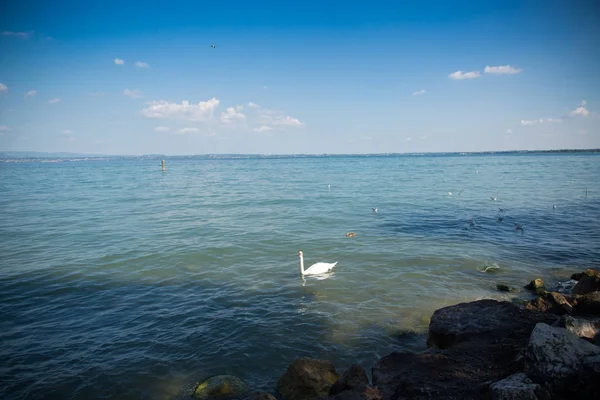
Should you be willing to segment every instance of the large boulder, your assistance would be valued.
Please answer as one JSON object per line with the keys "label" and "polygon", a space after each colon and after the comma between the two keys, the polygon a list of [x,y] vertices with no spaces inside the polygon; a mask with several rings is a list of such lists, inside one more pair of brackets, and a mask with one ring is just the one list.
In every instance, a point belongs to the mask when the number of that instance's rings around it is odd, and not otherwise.
{"label": "large boulder", "polygon": [[248,387],[244,381],[237,377],[232,375],[220,375],[211,377],[197,385],[193,393],[192,398],[201,400],[204,399],[223,398],[227,397],[240,396],[248,391]]}
{"label": "large boulder", "polygon": [[[383,399],[471,399],[484,398],[489,386],[484,382],[499,379],[507,374],[506,370],[490,364],[490,358],[483,359],[476,357],[472,360],[463,352],[463,356],[432,348],[422,353],[394,352],[380,359],[372,368],[372,374],[373,384],[380,389]],[[482,349],[475,349],[472,355],[476,353],[483,354]]]}
{"label": "large boulder", "polygon": [[595,398],[594,393],[600,383],[600,348],[578,337],[565,328],[553,327],[543,323],[538,323],[532,332],[529,343],[524,353],[524,370],[526,374],[539,382],[543,382],[550,391],[561,396],[567,396],[573,393],[578,393],[578,398]]}
{"label": "large boulder", "polygon": [[559,317],[530,310],[525,310],[510,302],[491,300],[480,300],[475,302],[464,303],[442,308],[435,311],[431,319],[427,341],[428,346],[435,346],[441,349],[448,348],[463,341],[479,341],[483,339],[492,342],[512,337],[527,340],[536,323],[541,322],[554,323]]}
{"label": "large boulder", "polygon": [[573,289],[573,294],[583,295],[591,292],[600,291],[600,275],[597,270],[590,269],[586,269],[580,277],[577,283]]}
{"label": "large boulder", "polygon": [[330,361],[305,358],[299,358],[294,361],[280,378],[277,384],[277,391],[283,396],[285,400],[311,400],[321,396],[327,396],[334,382],[339,378],[334,366]]}
{"label": "large boulder", "polygon": [[344,391],[350,390],[362,392],[366,387],[369,383],[369,379],[365,371],[361,366],[356,364],[352,364],[343,374],[332,386],[329,393],[331,395],[335,395]]}
{"label": "large boulder", "polygon": [[576,315],[581,315],[600,316],[600,291],[596,291],[581,296],[575,295],[573,301],[573,313]]}
{"label": "large boulder", "polygon": [[543,390],[541,386],[532,382],[525,373],[517,373],[490,385],[490,397],[494,400],[536,400],[547,399],[549,398],[549,394]]}
{"label": "large boulder", "polygon": [[548,312],[560,315],[569,314],[573,313],[573,308],[571,305],[563,295],[557,292],[546,292],[535,299],[525,306],[525,309],[537,311],[542,312]]}

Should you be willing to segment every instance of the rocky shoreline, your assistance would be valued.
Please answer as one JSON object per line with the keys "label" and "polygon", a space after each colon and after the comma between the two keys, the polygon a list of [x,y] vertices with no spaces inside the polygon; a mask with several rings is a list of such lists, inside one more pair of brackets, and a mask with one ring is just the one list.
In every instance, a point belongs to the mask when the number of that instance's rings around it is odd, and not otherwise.
{"label": "rocky shoreline", "polygon": [[[545,290],[543,280],[537,278],[524,287],[538,295],[524,305],[506,301],[482,300],[459,304],[439,309],[431,316],[426,349],[420,353],[394,352],[380,359],[372,366],[372,382],[361,366],[352,365],[340,375],[330,361],[301,358],[294,361],[279,379],[275,395],[259,392],[251,393],[245,383],[238,378],[225,375],[210,378],[197,386],[192,396],[197,399],[229,398],[261,400],[361,400],[442,399],[600,399],[600,274],[595,270],[589,269],[570,278],[577,281],[570,295]],[[498,285],[498,291],[513,291],[505,285]]]}

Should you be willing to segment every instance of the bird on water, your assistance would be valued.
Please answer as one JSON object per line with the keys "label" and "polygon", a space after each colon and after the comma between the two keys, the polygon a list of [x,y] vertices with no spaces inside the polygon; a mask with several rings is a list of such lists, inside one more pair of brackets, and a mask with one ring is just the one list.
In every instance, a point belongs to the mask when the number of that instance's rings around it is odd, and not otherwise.
{"label": "bird on water", "polygon": [[337,262],[333,263],[329,263],[319,262],[314,264],[305,270],[304,267],[303,252],[299,250],[300,265],[301,273],[304,277],[304,275],[317,275],[326,273],[333,269],[336,266]]}

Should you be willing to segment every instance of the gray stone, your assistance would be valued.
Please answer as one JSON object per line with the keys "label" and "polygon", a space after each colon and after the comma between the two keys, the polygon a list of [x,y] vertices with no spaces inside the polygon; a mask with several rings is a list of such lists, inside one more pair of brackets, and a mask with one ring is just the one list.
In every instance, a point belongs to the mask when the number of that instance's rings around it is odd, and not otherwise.
{"label": "gray stone", "polygon": [[[591,379],[581,379],[589,368],[584,365],[587,357],[600,355],[600,348],[580,338],[565,328],[553,327],[543,323],[538,323],[532,332],[528,346],[524,352],[524,372],[537,381],[542,382],[553,392],[564,395],[570,393],[577,392],[586,393],[590,391],[589,383]],[[594,365],[592,358],[589,365]]]}
{"label": "gray stone", "polygon": [[523,373],[517,373],[490,385],[490,395],[493,400],[539,400],[549,397],[544,392],[540,385],[534,383]]}

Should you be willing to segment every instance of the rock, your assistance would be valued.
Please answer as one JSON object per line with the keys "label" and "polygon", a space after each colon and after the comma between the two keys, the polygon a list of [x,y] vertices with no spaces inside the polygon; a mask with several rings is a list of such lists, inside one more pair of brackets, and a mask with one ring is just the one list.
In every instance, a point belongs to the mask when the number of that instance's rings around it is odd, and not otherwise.
{"label": "rock", "polygon": [[226,397],[242,395],[248,391],[248,386],[240,379],[232,375],[217,375],[219,376],[214,376],[197,385],[192,396],[194,399],[209,399],[221,397]]}
{"label": "rock", "polygon": [[247,397],[247,399],[245,400],[277,400],[276,397],[270,394],[262,392],[254,392],[251,396]]}
{"label": "rock", "polygon": [[600,274],[596,271],[591,269],[587,269],[581,276],[578,282],[573,289],[573,294],[577,294],[582,295],[600,290]]}
{"label": "rock", "polygon": [[344,391],[351,390],[362,392],[366,387],[369,383],[368,377],[365,371],[361,366],[356,364],[352,364],[344,373],[331,387],[329,394],[331,395],[335,395]]}
{"label": "rock", "polygon": [[591,315],[600,316],[600,291],[596,291],[583,295],[579,296],[575,296],[573,300],[573,313],[576,315]]}
{"label": "rock", "polygon": [[496,287],[498,291],[503,292],[517,292],[518,290],[509,286],[505,284],[497,284]]}
{"label": "rock", "polygon": [[573,308],[571,305],[563,295],[557,292],[546,292],[530,302],[529,304],[525,306],[525,309],[537,311],[542,312],[548,312],[560,315],[569,314],[573,313]]}
{"label": "rock", "polygon": [[577,336],[581,338],[590,339],[588,340],[593,342],[594,337],[600,332],[600,319],[574,318],[576,317],[566,316],[564,322],[563,326],[559,326],[565,328]]}
{"label": "rock", "polygon": [[576,273],[572,274],[571,278],[572,280],[579,281],[581,278],[583,274],[583,272],[579,272],[581,273]]}
{"label": "rock", "polygon": [[490,395],[493,400],[536,400],[549,398],[549,394],[542,389],[540,385],[534,383],[523,373],[517,373],[490,385]]}
{"label": "rock", "polygon": [[277,391],[287,400],[306,400],[313,399],[319,396],[324,396],[328,394],[330,389],[339,376],[336,371],[334,365],[329,361],[306,358],[299,358],[294,361],[280,378],[277,384]]}
{"label": "rock", "polygon": [[529,284],[525,286],[525,289],[531,290],[537,293],[543,292],[545,288],[544,282],[541,278],[537,278],[539,279],[532,280]]}
{"label": "rock", "polygon": [[433,346],[444,349],[466,340],[474,341],[484,339],[489,341],[500,340],[513,337],[525,340],[524,347],[532,330],[537,322],[555,323],[558,317],[529,310],[523,310],[511,302],[501,302],[494,300],[481,300],[473,302],[464,303],[442,308],[435,311],[431,319],[427,341],[428,347]]}
{"label": "rock", "polygon": [[[451,354],[454,349],[450,351],[442,351],[432,348],[422,353],[416,354],[404,352],[396,352],[384,357],[375,364],[372,369],[373,384],[379,388],[383,399],[475,399],[484,397],[488,389],[488,385],[484,383],[507,375],[507,370],[491,364],[490,359],[482,348],[477,348],[471,353],[462,350],[460,354]],[[508,374],[516,372],[510,368]],[[485,356],[480,359],[479,355]]]}
{"label": "rock", "polygon": [[[552,327],[544,323],[538,323],[532,333],[527,347],[524,353],[524,372],[537,381],[543,382],[550,391],[559,395],[567,396],[574,393],[578,393],[578,398],[591,398],[584,393],[593,393],[594,379],[600,377],[594,370],[596,366],[594,358],[587,359],[591,356],[596,356],[600,362],[600,347],[596,346],[581,339],[566,329],[557,327]],[[595,379],[595,385],[600,384],[600,379]]]}

